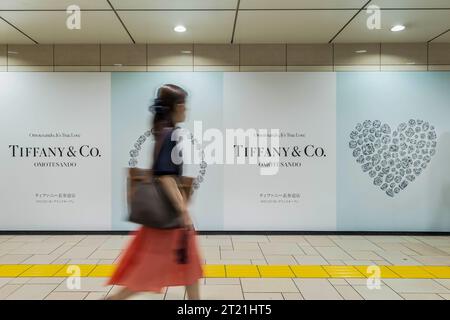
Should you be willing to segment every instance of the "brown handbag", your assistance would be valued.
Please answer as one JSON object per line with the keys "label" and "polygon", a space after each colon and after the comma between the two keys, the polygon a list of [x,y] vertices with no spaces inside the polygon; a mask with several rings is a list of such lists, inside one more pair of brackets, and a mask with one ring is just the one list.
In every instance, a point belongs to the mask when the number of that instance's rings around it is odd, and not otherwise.
{"label": "brown handbag", "polygon": [[[176,208],[164,191],[158,177],[153,175],[153,169],[128,168],[128,172],[127,185],[129,221],[149,227],[153,228],[164,229],[179,228],[184,226],[182,215]],[[193,178],[182,176],[175,178],[179,189],[186,201],[189,201],[192,192]],[[159,155],[161,144],[154,147],[159,149],[154,154]],[[164,135],[160,141],[161,143],[164,139]]]}

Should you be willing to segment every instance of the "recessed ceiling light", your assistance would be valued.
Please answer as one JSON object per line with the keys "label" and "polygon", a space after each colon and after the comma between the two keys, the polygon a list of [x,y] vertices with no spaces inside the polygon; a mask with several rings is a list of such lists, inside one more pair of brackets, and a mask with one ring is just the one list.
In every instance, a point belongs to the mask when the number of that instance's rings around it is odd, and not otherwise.
{"label": "recessed ceiling light", "polygon": [[403,31],[405,28],[405,26],[403,25],[397,25],[393,26],[390,30],[393,32]]}
{"label": "recessed ceiling light", "polygon": [[354,52],[358,54],[367,53],[367,50],[358,50]]}
{"label": "recessed ceiling light", "polygon": [[184,54],[188,54],[192,53],[192,51],[188,50],[182,50],[181,53]]}
{"label": "recessed ceiling light", "polygon": [[179,25],[175,27],[174,30],[176,32],[177,32],[181,33],[186,31],[186,27],[183,26],[183,25]]}
{"label": "recessed ceiling light", "polygon": [[8,54],[18,54],[18,52],[16,51],[8,51]]}
{"label": "recessed ceiling light", "polygon": [[121,67],[123,65],[119,63],[115,63],[114,66],[119,67]]}

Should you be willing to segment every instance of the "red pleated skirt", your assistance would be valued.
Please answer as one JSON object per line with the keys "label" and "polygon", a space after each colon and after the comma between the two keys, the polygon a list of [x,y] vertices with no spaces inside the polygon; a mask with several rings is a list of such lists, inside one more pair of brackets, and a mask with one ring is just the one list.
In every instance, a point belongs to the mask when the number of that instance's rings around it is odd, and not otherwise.
{"label": "red pleated skirt", "polygon": [[[127,287],[129,290],[137,292],[142,291],[161,292],[165,287],[170,286],[190,285],[194,283],[199,279],[203,277],[202,265],[196,237],[196,230],[171,229],[167,230],[142,227],[136,231],[136,234],[120,257],[119,262],[112,276],[107,283],[107,285],[119,285]],[[180,246],[183,235],[187,236],[185,263],[180,263],[177,252]]]}

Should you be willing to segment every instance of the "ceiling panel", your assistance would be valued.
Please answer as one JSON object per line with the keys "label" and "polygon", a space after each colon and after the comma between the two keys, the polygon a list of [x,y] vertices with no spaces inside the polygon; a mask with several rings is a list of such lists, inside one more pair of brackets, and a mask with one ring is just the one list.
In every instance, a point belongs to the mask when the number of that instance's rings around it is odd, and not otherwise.
{"label": "ceiling panel", "polygon": [[76,4],[82,9],[111,9],[106,0],[0,0],[0,10],[49,10],[53,9],[64,10],[70,5]]}
{"label": "ceiling panel", "polygon": [[357,11],[355,10],[340,10],[338,11],[241,11],[238,16],[235,37],[236,43],[327,43],[338,31]]}
{"label": "ceiling panel", "polygon": [[[361,13],[351,22],[335,40],[334,42],[426,42],[449,28],[450,20],[450,10],[389,10],[381,12],[381,29],[377,29],[371,30],[367,28],[367,14]],[[406,30],[399,32],[391,32],[390,29],[395,24],[402,24],[406,26]]]}
{"label": "ceiling panel", "polygon": [[110,0],[112,5],[116,9],[184,9],[182,10],[190,9],[226,9],[235,10],[237,6],[237,0],[124,0]]}
{"label": "ceiling panel", "polygon": [[433,43],[437,42],[435,43],[450,43],[450,28],[446,33],[432,41]]}
{"label": "ceiling panel", "polygon": [[240,5],[240,9],[351,9],[360,8],[369,0],[241,0]]}
{"label": "ceiling panel", "polygon": [[43,11],[21,12],[10,11],[8,12],[0,12],[0,15],[37,41],[42,44],[61,43],[130,43],[131,41],[126,32],[115,15],[112,11],[94,11],[82,12],[81,17],[81,30],[69,30],[66,26],[67,13],[59,11]]}
{"label": "ceiling panel", "polygon": [[450,0],[372,0],[368,5],[373,4],[378,6],[381,8],[450,8]]}
{"label": "ceiling panel", "polygon": [[0,18],[0,44],[32,44],[35,43],[31,40],[2,20]]}
{"label": "ceiling panel", "polygon": [[[148,42],[149,43],[229,43],[231,37],[235,14],[233,11],[187,11],[189,12],[173,11],[156,12],[150,11],[121,11],[120,15],[126,26],[137,42],[142,43]],[[173,30],[176,25],[182,25],[186,27],[187,31],[183,33],[177,33]]]}

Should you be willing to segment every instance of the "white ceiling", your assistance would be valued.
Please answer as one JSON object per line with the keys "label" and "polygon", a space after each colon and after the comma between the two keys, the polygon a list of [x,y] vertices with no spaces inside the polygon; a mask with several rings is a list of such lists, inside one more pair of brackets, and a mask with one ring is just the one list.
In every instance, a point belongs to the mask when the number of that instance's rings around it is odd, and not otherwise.
{"label": "white ceiling", "polygon": [[[239,12],[236,28],[235,39],[236,43],[324,43],[328,42],[345,23],[357,12],[356,10],[328,11],[267,11],[245,11]],[[316,25],[321,27],[315,29]]]}
{"label": "white ceiling", "polygon": [[[108,0],[0,0],[0,43],[20,44],[35,43],[133,43],[222,43],[275,43],[326,43],[330,41],[342,43],[393,42],[426,42],[434,38],[433,42],[450,42],[450,24],[450,0],[370,0],[289,0]],[[81,30],[70,30],[66,28],[66,7],[75,3],[81,8]],[[368,15],[365,9],[366,5],[378,5],[381,9],[381,30],[369,30],[366,26]],[[404,32],[393,33],[389,30],[391,26],[398,23],[408,26]],[[173,27],[178,24],[187,26],[187,32],[180,34],[174,32]]]}
{"label": "white ceiling", "polygon": [[[367,13],[361,13],[343,30],[335,40],[335,42],[393,42],[425,42],[438,35],[450,27],[450,10],[442,10],[438,11],[432,10],[408,10],[404,11],[394,10],[383,10],[381,13],[381,29],[369,30],[366,26]],[[397,24],[402,24],[406,26],[405,30],[401,32],[391,32],[390,28]],[[447,24],[443,23],[445,20]]]}

